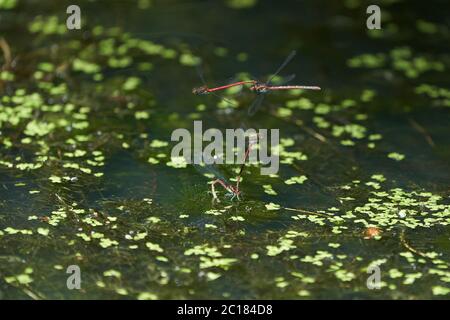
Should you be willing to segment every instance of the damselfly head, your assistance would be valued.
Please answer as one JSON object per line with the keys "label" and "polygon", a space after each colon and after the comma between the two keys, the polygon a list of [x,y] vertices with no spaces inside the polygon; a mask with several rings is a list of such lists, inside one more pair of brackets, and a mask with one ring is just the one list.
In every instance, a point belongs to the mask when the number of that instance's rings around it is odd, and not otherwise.
{"label": "damselfly head", "polygon": [[249,88],[252,91],[254,91],[258,93],[264,93],[268,91],[266,85],[261,83],[256,83]]}
{"label": "damselfly head", "polygon": [[202,87],[197,87],[192,89],[192,93],[198,95],[200,95],[208,93],[208,88],[205,86],[200,86]]}

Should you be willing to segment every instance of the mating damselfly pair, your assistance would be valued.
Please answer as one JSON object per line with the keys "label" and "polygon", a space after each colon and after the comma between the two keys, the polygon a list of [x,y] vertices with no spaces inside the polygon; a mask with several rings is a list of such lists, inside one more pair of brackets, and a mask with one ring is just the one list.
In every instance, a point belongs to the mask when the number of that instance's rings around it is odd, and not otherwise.
{"label": "mating damselfly pair", "polygon": [[[274,73],[270,76],[266,82],[264,82],[257,80],[249,80],[239,81],[220,86],[210,88],[208,87],[201,71],[198,69],[201,80],[203,85],[195,88],[191,91],[195,94],[200,95],[212,94],[216,95],[216,92],[238,86],[250,85],[249,90],[256,93],[258,96],[252,103],[248,109],[248,114],[251,116],[255,114],[262,104],[265,94],[272,91],[300,89],[305,90],[321,90],[320,86],[290,85],[272,85],[272,82],[293,58],[297,54],[294,49]],[[284,84],[295,78],[295,74],[294,74],[284,79]]]}
{"label": "mating damselfly pair", "polygon": [[258,143],[258,134],[248,135],[248,143],[244,151],[242,162],[238,170],[234,185],[222,174],[215,164],[218,163],[223,163],[224,154],[217,154],[213,156],[206,156],[202,154],[203,160],[201,164],[194,164],[195,169],[207,177],[213,179],[210,183],[211,185],[211,192],[214,201],[220,202],[216,190],[216,185],[222,186],[225,191],[227,191],[227,195],[231,197],[231,201],[235,198],[239,200],[241,195],[240,184],[242,180],[242,175],[246,162],[250,160],[250,154]]}

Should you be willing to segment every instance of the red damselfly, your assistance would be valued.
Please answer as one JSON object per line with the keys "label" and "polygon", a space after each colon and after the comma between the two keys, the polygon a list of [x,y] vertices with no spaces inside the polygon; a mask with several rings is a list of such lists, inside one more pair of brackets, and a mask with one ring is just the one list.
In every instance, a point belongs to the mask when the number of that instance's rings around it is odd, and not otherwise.
{"label": "red damselfly", "polygon": [[234,103],[227,99],[217,94],[216,92],[219,91],[238,86],[241,86],[245,84],[256,84],[256,81],[252,80],[249,80],[234,82],[224,85],[216,87],[209,88],[206,83],[202,69],[200,64],[199,64],[195,66],[199,77],[202,83],[202,86],[198,87],[192,89],[192,93],[198,95],[202,95],[211,94],[217,97],[221,100],[223,100],[232,105],[234,105]]}
{"label": "red damselfly", "polygon": [[[250,116],[254,115],[263,102],[265,94],[271,91],[282,90],[302,89],[305,90],[321,90],[321,88],[317,86],[293,85],[271,85],[272,80],[277,76],[294,57],[296,55],[296,51],[294,49],[279,67],[274,74],[271,75],[268,80],[264,83],[256,81],[249,89],[255,92],[259,95],[258,96],[249,107],[248,112]],[[293,79],[289,79],[289,81]]]}
{"label": "red damselfly", "polygon": [[[208,182],[211,186],[211,193],[213,197],[213,200],[220,202],[216,192],[215,186],[218,184],[224,188],[227,192],[227,195],[233,199],[236,197],[239,201],[241,192],[237,183],[234,185],[225,177],[216,165],[210,163],[214,161],[206,161],[203,158],[203,164],[195,164],[194,168],[208,178],[213,180]],[[221,155],[212,157],[214,160],[218,158],[223,156]],[[204,164],[207,162],[209,164]]]}
{"label": "red damselfly", "polygon": [[[249,89],[258,94],[258,96],[249,107],[248,113],[251,117],[255,113],[261,105],[265,94],[271,91],[300,89],[305,90],[321,90],[321,88],[317,86],[293,85],[272,85],[271,83],[285,67],[294,57],[296,55],[296,51],[294,49],[279,67],[274,74],[272,74],[266,82],[255,80],[247,80],[239,81],[211,88],[207,86],[199,65],[196,67],[203,84],[201,87],[197,87],[192,90],[193,93],[199,95],[212,94],[223,100],[224,100],[231,104],[234,104],[217,94],[216,92],[237,86],[250,85]],[[287,83],[293,79],[296,75],[292,75],[284,79],[283,83]]]}
{"label": "red damselfly", "polygon": [[200,165],[195,165],[195,168],[206,176],[215,180],[210,181],[211,187],[211,193],[215,201],[220,202],[216,192],[215,186],[218,184],[224,188],[227,192],[227,196],[231,196],[231,201],[235,198],[240,199],[241,192],[240,187],[240,183],[242,179],[242,175],[246,162],[249,158],[250,153],[252,148],[257,142],[257,137],[249,137],[249,142],[245,152],[243,161],[239,169],[236,180],[235,184],[230,183],[213,163],[215,163],[217,159],[223,157],[223,154],[213,156],[208,159],[205,159],[205,155],[203,155],[203,163]]}
{"label": "red damselfly", "polygon": [[255,85],[257,82],[253,80],[243,80],[245,81],[240,81],[231,83],[229,84],[216,87],[210,88],[205,85],[204,85],[200,87],[193,88],[192,92],[195,94],[200,95],[207,94],[237,86],[241,86],[247,84],[251,84]]}

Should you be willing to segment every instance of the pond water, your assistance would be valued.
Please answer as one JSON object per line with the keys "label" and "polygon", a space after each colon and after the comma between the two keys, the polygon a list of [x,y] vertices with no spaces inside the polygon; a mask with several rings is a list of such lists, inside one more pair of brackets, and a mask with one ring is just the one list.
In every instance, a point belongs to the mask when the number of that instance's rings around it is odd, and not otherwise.
{"label": "pond water", "polygon": [[[450,298],[449,122],[450,97],[448,71],[450,66],[448,2],[440,1],[381,1],[382,30],[367,30],[367,1],[269,1],[247,0],[201,1],[79,1],[82,23],[81,30],[66,29],[67,1],[0,0],[0,267],[0,298],[9,299],[397,299]],[[179,127],[192,131],[194,120],[202,120],[204,128],[255,128],[280,129],[280,171],[274,176],[262,176],[257,165],[246,165],[242,175],[242,199],[232,201],[217,187],[220,202],[213,202],[208,178],[189,165],[171,161],[171,133]],[[320,85],[322,91],[282,91],[268,94],[256,116],[249,117],[246,112],[256,95],[247,89],[223,91],[226,101],[210,95],[194,96],[191,89],[203,85],[195,69],[200,62],[209,86],[255,77],[266,79],[293,49],[298,53],[281,75],[297,74],[291,84]],[[81,289],[69,290],[67,267],[77,265],[81,274]],[[220,169],[229,179],[237,176],[239,165],[223,165]]]}

